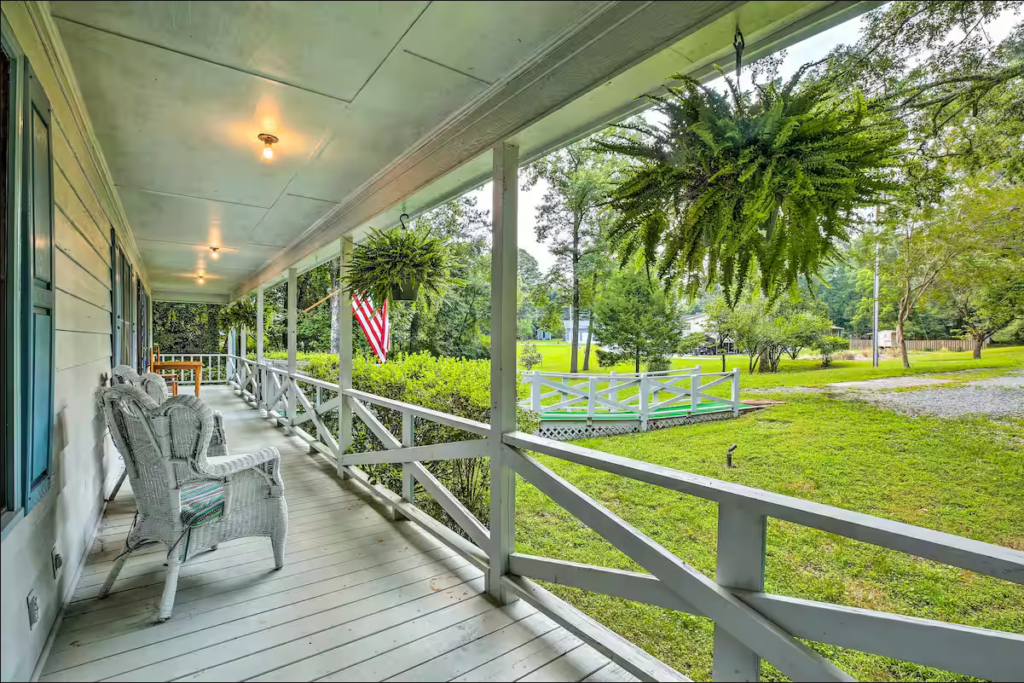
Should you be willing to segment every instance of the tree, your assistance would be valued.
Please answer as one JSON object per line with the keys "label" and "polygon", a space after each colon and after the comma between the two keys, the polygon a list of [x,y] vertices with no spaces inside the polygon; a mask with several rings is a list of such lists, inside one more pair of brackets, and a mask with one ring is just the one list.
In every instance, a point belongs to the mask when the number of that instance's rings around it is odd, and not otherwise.
{"label": "tree", "polygon": [[907,321],[920,301],[942,274],[964,255],[1000,252],[1020,232],[1024,223],[1020,213],[1024,205],[1024,188],[1008,187],[996,180],[984,177],[971,179],[958,187],[938,204],[929,204],[907,212],[901,212],[886,219],[879,234],[884,246],[895,251],[895,256],[887,265],[887,275],[900,288],[896,318],[896,331],[904,368],[910,368],[906,342]]}
{"label": "tree", "polygon": [[821,358],[822,366],[827,368],[831,365],[832,355],[839,351],[849,349],[849,341],[841,337],[829,336],[823,336],[815,341],[814,348],[819,351]]}
{"label": "tree", "polygon": [[831,326],[831,321],[824,317],[811,311],[794,311],[792,314],[782,319],[782,329],[785,340],[785,352],[795,361],[803,348],[813,347],[821,338],[829,333]]}
{"label": "tree", "polygon": [[595,304],[597,329],[596,333],[604,345],[614,347],[626,356],[634,359],[635,372],[640,372],[641,363],[652,358],[667,356],[673,352],[681,335],[678,303],[659,288],[653,288],[644,274],[630,270],[622,270],[611,280]]}
{"label": "tree", "polygon": [[543,358],[536,345],[532,340],[523,345],[519,355],[519,362],[528,370],[532,370],[533,367],[541,363]]}
{"label": "tree", "polygon": [[974,341],[973,357],[980,360],[983,347],[995,335],[1020,320],[1024,320],[1024,230],[1015,249],[999,254],[966,254],[941,276],[936,285],[935,299],[953,309],[960,320],[959,334]]}
{"label": "tree", "polygon": [[571,349],[570,372],[578,372],[579,323],[581,306],[581,280],[585,273],[588,258],[599,251],[599,240],[607,211],[603,206],[606,196],[610,192],[616,169],[620,166],[620,161],[594,149],[592,141],[573,143],[529,165],[525,173],[525,188],[530,188],[544,180],[547,188],[537,209],[536,235],[539,241],[551,243],[551,252],[558,260],[558,266],[567,274],[571,317]]}
{"label": "tree", "polygon": [[716,348],[720,352],[722,361],[722,372],[726,372],[726,346],[733,331],[730,325],[730,317],[732,312],[725,299],[721,294],[716,294],[705,305],[704,312],[708,317],[704,324],[704,332],[713,342]]}
{"label": "tree", "polygon": [[220,336],[219,315],[224,306],[217,304],[153,302],[153,344],[165,353],[220,353]]}

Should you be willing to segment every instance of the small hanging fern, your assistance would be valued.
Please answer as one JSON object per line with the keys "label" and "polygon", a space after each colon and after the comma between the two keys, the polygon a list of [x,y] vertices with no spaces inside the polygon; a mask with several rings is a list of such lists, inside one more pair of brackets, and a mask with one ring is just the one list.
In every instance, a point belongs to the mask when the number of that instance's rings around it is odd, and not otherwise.
{"label": "small hanging fern", "polygon": [[657,100],[657,108],[667,119],[667,125],[630,124],[622,126],[642,134],[597,144],[637,161],[613,191],[610,204],[619,214],[610,234],[624,260],[639,258],[669,285],[680,281],[689,295],[720,283],[731,306],[756,268],[760,273],[762,289],[768,297],[796,284],[798,277],[814,274],[834,254],[838,243],[846,239],[855,208],[874,205],[889,186],[885,172],[892,168],[906,129],[900,122],[873,115],[881,109],[870,106],[860,94],[843,98],[817,85],[795,93],[802,71],[784,86],[777,82],[757,86],[757,98],[739,92],[727,77],[732,97],[726,97],[681,74],[673,77],[682,83]]}
{"label": "small hanging fern", "polygon": [[428,230],[417,228],[406,230],[395,228],[385,231],[371,228],[369,238],[353,247],[348,269],[341,279],[346,291],[366,293],[377,306],[393,296],[391,291],[405,287],[419,287],[425,304],[432,309],[449,287],[465,283],[451,276],[451,269],[457,267],[448,244],[444,239],[432,236]]}

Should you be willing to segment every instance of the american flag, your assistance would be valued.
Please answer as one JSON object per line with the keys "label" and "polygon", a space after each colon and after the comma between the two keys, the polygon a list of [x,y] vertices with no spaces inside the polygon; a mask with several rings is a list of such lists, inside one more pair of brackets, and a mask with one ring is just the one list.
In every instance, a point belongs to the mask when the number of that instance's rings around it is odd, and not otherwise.
{"label": "american flag", "polygon": [[386,299],[379,311],[374,309],[372,301],[369,297],[353,293],[351,303],[353,312],[371,347],[382,363],[386,362],[387,353],[390,348],[390,334],[387,304]]}

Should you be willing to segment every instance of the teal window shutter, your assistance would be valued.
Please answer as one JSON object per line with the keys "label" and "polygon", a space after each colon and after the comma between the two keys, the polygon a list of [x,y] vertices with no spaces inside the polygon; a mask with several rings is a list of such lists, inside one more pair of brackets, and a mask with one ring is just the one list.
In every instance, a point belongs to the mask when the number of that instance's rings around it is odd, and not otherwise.
{"label": "teal window shutter", "polygon": [[49,489],[52,472],[53,448],[54,340],[55,336],[54,311],[53,195],[52,188],[51,122],[49,102],[34,72],[28,66],[25,126],[25,233],[27,257],[25,261],[25,326],[26,371],[28,400],[25,404],[29,409],[26,421],[27,448],[25,453],[24,482],[25,509],[26,513],[42,498]]}

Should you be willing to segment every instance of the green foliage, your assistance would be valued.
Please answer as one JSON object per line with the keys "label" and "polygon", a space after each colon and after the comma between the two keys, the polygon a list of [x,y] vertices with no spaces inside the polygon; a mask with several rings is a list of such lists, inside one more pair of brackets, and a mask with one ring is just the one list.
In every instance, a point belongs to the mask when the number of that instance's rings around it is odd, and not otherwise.
{"label": "green foliage", "polygon": [[[486,423],[490,421],[490,363],[486,361],[434,357],[425,353],[410,355],[394,355],[384,364],[377,364],[371,356],[359,355],[353,361],[353,389]],[[485,524],[489,518],[489,458],[423,463],[464,505]],[[479,439],[476,435],[433,422],[418,419],[415,424],[415,446]],[[338,376],[338,357],[330,354],[311,355],[304,372],[313,377],[336,383]],[[360,420],[353,419],[353,452],[381,451],[384,447]],[[379,465],[365,468],[375,482],[382,483],[395,492],[401,493],[401,466]],[[401,434],[401,413],[383,408],[368,406],[392,434]],[[454,531],[460,529],[424,491],[417,491],[418,502],[428,513],[445,521]],[[521,430],[533,432],[539,423],[535,413],[519,408],[518,425]],[[336,432],[336,417],[327,425]],[[521,398],[525,396],[526,387],[520,387]]]}
{"label": "green foliage", "polygon": [[832,360],[832,355],[840,351],[848,350],[850,345],[848,340],[844,338],[832,336],[825,336],[818,339],[814,342],[813,346],[820,354],[823,367],[830,367]]}
{"label": "green foliage", "polygon": [[431,235],[430,229],[418,227],[410,230],[395,228],[385,231],[372,229],[368,238],[353,247],[350,266],[342,280],[347,291],[366,293],[377,304],[393,298],[394,291],[409,287],[419,287],[425,304],[433,309],[449,287],[465,283],[451,276],[451,270],[456,267],[447,239]]}
{"label": "green foliage", "polygon": [[686,335],[682,337],[677,345],[676,350],[679,354],[686,355],[690,355],[708,344],[708,335],[703,332],[699,332]]}
{"label": "green foliage", "polygon": [[636,161],[610,196],[619,216],[610,233],[624,258],[639,257],[668,284],[681,280],[691,297],[718,282],[731,306],[755,269],[760,273],[762,292],[770,297],[796,285],[799,276],[812,276],[834,256],[838,244],[847,240],[855,209],[879,202],[905,130],[896,120],[874,114],[859,91],[843,96],[831,88],[812,85],[797,89],[802,71],[784,85],[776,81],[757,86],[757,96],[733,88],[730,99],[681,74],[672,77],[682,83],[657,100],[657,108],[668,120],[665,126],[636,123],[626,126],[643,137],[598,143],[608,150]]}
{"label": "green foliage", "polygon": [[157,302],[153,302],[153,344],[165,353],[220,353],[220,337],[219,318],[223,305],[213,304]]}
{"label": "green foliage", "polygon": [[[595,305],[594,333],[604,346],[614,348],[633,360],[636,372],[640,372],[641,363],[648,359],[667,356],[673,352],[680,336],[678,304],[670,295],[652,286],[643,274],[625,269],[619,272],[604,289]],[[599,354],[599,363],[605,364]]]}
{"label": "green foliage", "polygon": [[519,363],[528,370],[532,370],[533,367],[541,363],[543,358],[535,343],[528,341],[523,345],[519,351]]}
{"label": "green foliage", "polygon": [[596,353],[598,365],[603,368],[611,368],[626,360],[627,357],[625,353],[609,349],[597,348]]}
{"label": "green foliage", "polygon": [[662,356],[653,356],[647,362],[647,372],[657,372],[666,371],[671,369],[671,361],[668,357]]}

